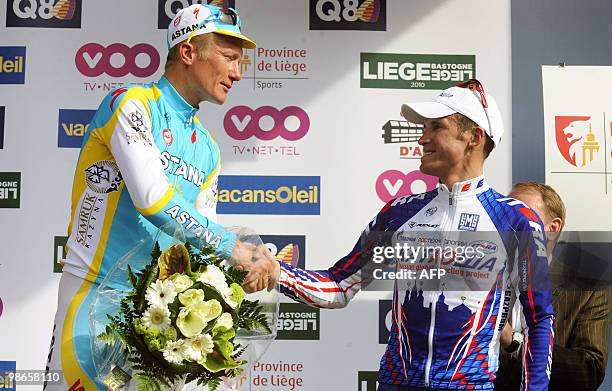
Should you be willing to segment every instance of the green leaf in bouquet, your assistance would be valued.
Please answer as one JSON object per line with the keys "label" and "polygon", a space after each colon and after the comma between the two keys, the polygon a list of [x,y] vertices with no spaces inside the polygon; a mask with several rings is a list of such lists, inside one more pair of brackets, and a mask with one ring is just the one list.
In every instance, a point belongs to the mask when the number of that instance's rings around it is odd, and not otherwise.
{"label": "green leaf in bouquet", "polygon": [[159,242],[156,242],[153,249],[151,253],[152,260],[157,260],[161,254],[162,253],[159,244]]}
{"label": "green leaf in bouquet", "polygon": [[220,379],[218,378],[212,378],[207,382],[203,384],[197,383],[200,385],[207,385],[210,391],[216,391],[220,384]]}
{"label": "green leaf in bouquet", "polygon": [[144,309],[146,302],[145,294],[148,287],[154,282],[158,279],[159,272],[159,268],[157,265],[153,265],[143,277],[143,281],[138,284],[137,294],[139,299],[138,300],[138,305],[137,309],[138,313],[142,313]]}
{"label": "green leaf in bouquet", "polygon": [[101,341],[107,345],[114,346],[115,343],[118,337],[115,333],[113,329],[108,325],[105,327],[105,331],[99,334],[98,337]]}
{"label": "green leaf in bouquet", "polygon": [[185,246],[188,250],[190,256],[191,264],[191,270],[198,271],[204,268],[208,265],[214,265],[219,266],[222,260],[215,255],[215,248],[209,245],[206,245],[199,250],[194,249],[189,243],[186,243]]}
{"label": "green leaf in bouquet", "polygon": [[227,342],[234,338],[236,334],[236,332],[234,328],[227,329],[223,328],[218,328],[220,329],[213,329],[212,333],[212,337],[214,341],[222,341]]}
{"label": "green leaf in bouquet", "polygon": [[272,332],[267,320],[266,315],[261,313],[262,308],[258,300],[254,301],[244,300],[238,310],[238,316],[237,325],[242,328],[249,330],[263,329],[270,333]]}
{"label": "green leaf in bouquet", "polygon": [[[138,391],[161,391],[167,387],[171,387],[171,384],[163,382],[159,379],[155,377],[151,377],[142,373],[139,373],[135,376],[138,381],[138,385],[137,387]],[[163,389],[162,386],[166,386]]]}
{"label": "green leaf in bouquet", "polygon": [[[233,354],[232,353],[232,357],[234,360],[238,360],[247,349],[247,346],[243,347],[239,344],[237,344],[234,348],[235,350]],[[236,376],[240,374],[239,372]]]}
{"label": "green leaf in bouquet", "polygon": [[179,313],[181,305],[180,301],[179,303],[178,295],[172,303],[168,304],[168,308],[170,312],[170,318],[171,320],[175,320]]}
{"label": "green leaf in bouquet", "polygon": [[131,266],[128,264],[127,266],[128,280],[131,285],[135,288],[137,288],[138,284],[138,280],[137,276],[133,273]]}
{"label": "green leaf in bouquet", "polygon": [[242,285],[245,279],[249,272],[250,271],[242,270],[233,267],[229,267],[226,271],[226,275],[230,283],[235,283],[239,285]]}
{"label": "green leaf in bouquet", "polygon": [[162,253],[158,259],[159,271],[159,279],[164,280],[176,273],[185,274],[191,274],[189,253],[186,247],[181,244],[174,244],[162,252]]}

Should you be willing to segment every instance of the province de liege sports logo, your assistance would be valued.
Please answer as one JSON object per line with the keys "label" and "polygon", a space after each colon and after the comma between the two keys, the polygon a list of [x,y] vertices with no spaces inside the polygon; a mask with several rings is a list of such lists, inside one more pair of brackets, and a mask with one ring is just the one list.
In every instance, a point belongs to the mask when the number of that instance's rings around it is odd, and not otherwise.
{"label": "province de liege sports logo", "polygon": [[587,166],[591,163],[600,151],[600,143],[596,136],[592,130],[592,125],[591,116],[555,116],[555,137],[558,150],[566,161],[574,166],[579,168]]}

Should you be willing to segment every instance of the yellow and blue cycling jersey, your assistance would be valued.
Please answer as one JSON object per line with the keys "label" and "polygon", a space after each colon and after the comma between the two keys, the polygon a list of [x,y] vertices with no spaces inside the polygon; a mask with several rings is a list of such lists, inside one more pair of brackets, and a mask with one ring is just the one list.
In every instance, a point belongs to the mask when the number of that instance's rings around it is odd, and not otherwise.
{"label": "yellow and blue cycling jersey", "polygon": [[100,282],[116,261],[126,254],[141,239],[154,236],[159,227],[173,220],[182,226],[196,244],[201,240],[216,247],[219,255],[228,256],[232,251],[237,238],[215,223],[217,183],[220,165],[220,153],[217,145],[195,116],[197,110],[182,98],[166,78],[162,77],[160,81],[149,85],[124,87],[114,90],[103,100],[84,138],[75,173],[72,194],[71,218],[64,271],[93,282]]}
{"label": "yellow and blue cycling jersey", "polygon": [[[162,77],[158,83],[142,86],[121,87],[113,91],[103,100],[90,125],[83,142],[74,176],[69,237],[60,288],[52,343],[48,359],[48,370],[63,370],[62,385],[45,388],[51,390],[69,389],[74,391],[107,390],[97,377],[90,340],[89,311],[98,286],[117,262],[140,243],[146,243],[140,249],[149,252],[160,228],[169,230],[180,224],[189,241],[196,245],[206,243],[215,247],[219,256],[230,256],[236,242],[236,236],[217,224],[215,220],[217,181],[220,168],[220,153],[217,145],[195,116],[198,109],[186,102],[166,78]],[[115,285],[128,285],[124,275],[113,275]]]}

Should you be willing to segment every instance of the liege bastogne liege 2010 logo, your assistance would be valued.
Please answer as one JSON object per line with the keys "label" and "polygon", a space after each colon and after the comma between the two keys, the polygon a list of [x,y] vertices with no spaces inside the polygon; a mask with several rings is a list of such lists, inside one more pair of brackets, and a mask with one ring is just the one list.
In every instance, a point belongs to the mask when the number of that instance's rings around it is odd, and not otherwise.
{"label": "liege bastogne liege 2010 logo", "polygon": [[270,142],[274,141],[287,142],[295,142],[305,137],[310,128],[310,118],[304,109],[296,106],[288,106],[281,109],[270,106],[264,106],[254,109],[247,106],[237,106],[229,109],[224,118],[224,128],[228,136],[235,140],[240,141],[240,145],[233,145],[232,148],[235,155],[243,155],[247,154],[263,156],[271,155],[284,156],[291,156],[300,155],[295,145],[290,145],[274,143],[261,143],[261,141]]}
{"label": "liege bastogne liege 2010 logo", "polygon": [[360,58],[360,88],[416,89],[425,89],[442,90],[453,86],[463,81],[476,77],[475,55],[417,54],[383,53],[361,53]]}
{"label": "liege bastogne liege 2010 logo", "polygon": [[0,172],[0,208],[20,208],[21,184],[21,172]]}

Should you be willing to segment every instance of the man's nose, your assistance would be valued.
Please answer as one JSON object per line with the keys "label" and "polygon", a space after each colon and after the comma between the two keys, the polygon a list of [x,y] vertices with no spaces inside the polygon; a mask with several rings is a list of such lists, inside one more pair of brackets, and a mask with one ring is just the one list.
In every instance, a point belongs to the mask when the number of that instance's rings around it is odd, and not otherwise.
{"label": "man's nose", "polygon": [[240,81],[242,77],[240,69],[240,62],[238,61],[234,61],[230,70],[230,72],[229,76],[232,80],[233,81]]}
{"label": "man's nose", "polygon": [[419,139],[418,138],[418,143],[419,145],[423,145],[429,142],[428,136],[427,138],[425,131]]}

